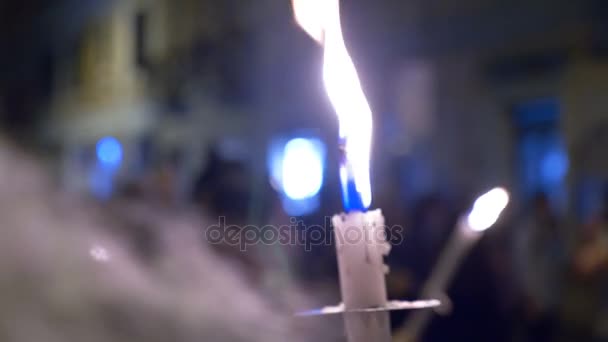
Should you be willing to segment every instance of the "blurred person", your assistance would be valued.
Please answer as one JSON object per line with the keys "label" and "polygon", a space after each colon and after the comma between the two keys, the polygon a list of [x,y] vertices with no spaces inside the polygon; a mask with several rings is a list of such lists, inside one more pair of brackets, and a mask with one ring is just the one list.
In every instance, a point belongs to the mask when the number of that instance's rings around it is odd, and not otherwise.
{"label": "blurred person", "polygon": [[[208,216],[215,218],[213,224],[220,226],[222,230],[234,227],[241,229],[239,233],[244,231],[243,228],[248,225],[248,211],[250,202],[251,184],[250,175],[243,162],[224,160],[214,146],[208,152],[206,166],[200,174],[194,185],[193,197],[198,210]],[[262,269],[263,259],[259,253],[259,244],[248,246],[246,251],[242,249],[240,245],[222,243],[211,246],[220,254],[245,266],[248,274],[257,281],[262,281]]]}
{"label": "blurred person", "polygon": [[523,314],[522,319],[524,339],[531,341],[553,341],[556,337],[558,310],[563,288],[565,263],[567,255],[567,246],[561,228],[560,222],[552,210],[548,196],[544,192],[540,192],[535,195],[529,212],[517,233],[515,254],[518,276],[520,282],[523,300],[522,305]]}
{"label": "blurred person", "polygon": [[597,214],[587,223],[583,225],[579,237],[576,241],[572,258],[567,291],[565,297],[562,318],[564,340],[569,339],[596,341],[608,341],[608,240],[608,208],[606,198],[603,211]]}
{"label": "blurred person", "polygon": [[156,180],[158,187],[158,195],[160,200],[168,204],[174,204],[177,202],[179,193],[179,173],[182,156],[179,151],[173,151],[167,160],[162,163],[158,171]]}
{"label": "blurred person", "polygon": [[251,175],[244,164],[242,162],[223,159],[215,147],[208,151],[206,168],[201,173],[194,186],[194,200],[203,208],[207,208],[214,214],[227,217],[233,221],[243,222],[247,219],[248,204],[250,203]]}
{"label": "blurred person", "polygon": [[243,275],[243,267],[228,260],[200,242],[200,237],[210,220],[192,213],[174,213],[151,210],[144,203],[124,208],[130,214],[154,222],[157,236],[155,258],[143,263],[120,232],[124,224],[114,211],[79,197],[71,197],[57,191],[48,177],[48,172],[33,158],[0,141],[0,216],[2,220],[0,243],[0,308],[3,318],[0,322],[0,340],[5,342],[56,341],[130,341],[290,341],[318,339],[323,329],[300,329],[298,322],[290,319],[295,301],[304,307],[305,297],[298,289],[290,288],[267,297]]}
{"label": "blurred person", "polygon": [[399,253],[404,254],[403,259],[408,265],[411,270],[416,291],[421,287],[432,271],[432,267],[436,262],[443,247],[448,240],[451,231],[456,221],[457,217],[456,210],[449,205],[451,204],[439,194],[432,194],[420,200],[415,207],[412,217],[412,226],[406,232],[406,243],[401,248],[397,247],[394,252],[395,258]]}

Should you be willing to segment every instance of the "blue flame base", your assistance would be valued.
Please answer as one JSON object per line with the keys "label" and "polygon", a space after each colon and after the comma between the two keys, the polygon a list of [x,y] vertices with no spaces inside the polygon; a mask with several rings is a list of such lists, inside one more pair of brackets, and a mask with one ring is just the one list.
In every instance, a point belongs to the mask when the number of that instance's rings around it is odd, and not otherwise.
{"label": "blue flame base", "polygon": [[358,211],[365,212],[367,208],[363,204],[360,193],[358,192],[354,179],[350,178],[342,182],[342,192],[344,208],[346,212]]}

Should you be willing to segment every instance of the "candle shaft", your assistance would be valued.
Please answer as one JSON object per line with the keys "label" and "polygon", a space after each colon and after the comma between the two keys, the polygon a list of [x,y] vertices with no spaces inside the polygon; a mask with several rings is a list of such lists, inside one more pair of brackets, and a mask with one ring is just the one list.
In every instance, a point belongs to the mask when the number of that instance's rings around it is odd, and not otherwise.
{"label": "candle shaft", "polygon": [[374,341],[383,342],[387,342],[391,341],[390,318],[388,311],[382,311],[380,312],[369,312],[345,313],[344,320],[347,339],[350,342],[369,342]]}
{"label": "candle shaft", "polygon": [[[333,217],[334,232],[336,239],[336,248],[342,299],[346,310],[385,307],[387,300],[385,277],[387,268],[384,264],[383,257],[390,249],[390,245],[386,242],[384,232],[384,219],[379,209],[365,213],[357,211]],[[345,325],[349,342],[376,341],[390,341],[390,329],[388,317],[388,313],[383,312],[377,313],[350,313],[345,316]]]}

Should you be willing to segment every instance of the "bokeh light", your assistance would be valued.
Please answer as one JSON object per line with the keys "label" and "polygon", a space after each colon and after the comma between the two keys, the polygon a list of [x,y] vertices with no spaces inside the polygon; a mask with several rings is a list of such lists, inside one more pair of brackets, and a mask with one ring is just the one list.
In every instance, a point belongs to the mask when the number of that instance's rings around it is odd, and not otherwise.
{"label": "bokeh light", "polygon": [[105,137],[100,139],[97,143],[96,148],[96,152],[97,158],[99,162],[107,166],[118,166],[122,162],[123,156],[123,149],[122,145],[119,140],[113,137]]}
{"label": "bokeh light", "polygon": [[300,138],[296,138],[291,140],[285,145],[282,166],[282,185],[285,195],[291,199],[296,200],[300,200],[310,198],[317,195],[323,183],[323,152],[318,143],[310,139]]}
{"label": "bokeh light", "polygon": [[110,259],[110,255],[108,251],[103,246],[97,245],[95,245],[90,248],[89,253],[91,257],[94,260],[98,262],[108,262]]}
{"label": "bokeh light", "polygon": [[487,229],[493,225],[509,202],[509,196],[506,190],[502,188],[495,188],[479,197],[475,202],[472,210],[468,217],[468,224],[471,229],[475,231],[482,231]]}

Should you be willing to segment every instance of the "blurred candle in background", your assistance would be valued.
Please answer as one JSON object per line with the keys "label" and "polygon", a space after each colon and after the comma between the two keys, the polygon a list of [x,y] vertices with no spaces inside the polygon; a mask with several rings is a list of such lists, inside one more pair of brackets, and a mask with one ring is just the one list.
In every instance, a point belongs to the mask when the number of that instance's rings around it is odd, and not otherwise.
{"label": "blurred candle in background", "polygon": [[[460,218],[452,234],[440,256],[438,262],[434,268],[431,275],[423,287],[422,296],[430,298],[441,298],[443,310],[450,305],[446,293],[452,278],[462,261],[483,235],[486,230],[494,225],[509,202],[509,194],[504,188],[495,188],[480,196],[475,202],[472,209],[468,215]],[[396,341],[417,341],[432,318],[433,311],[419,311],[412,314],[404,326],[397,333]]]}

